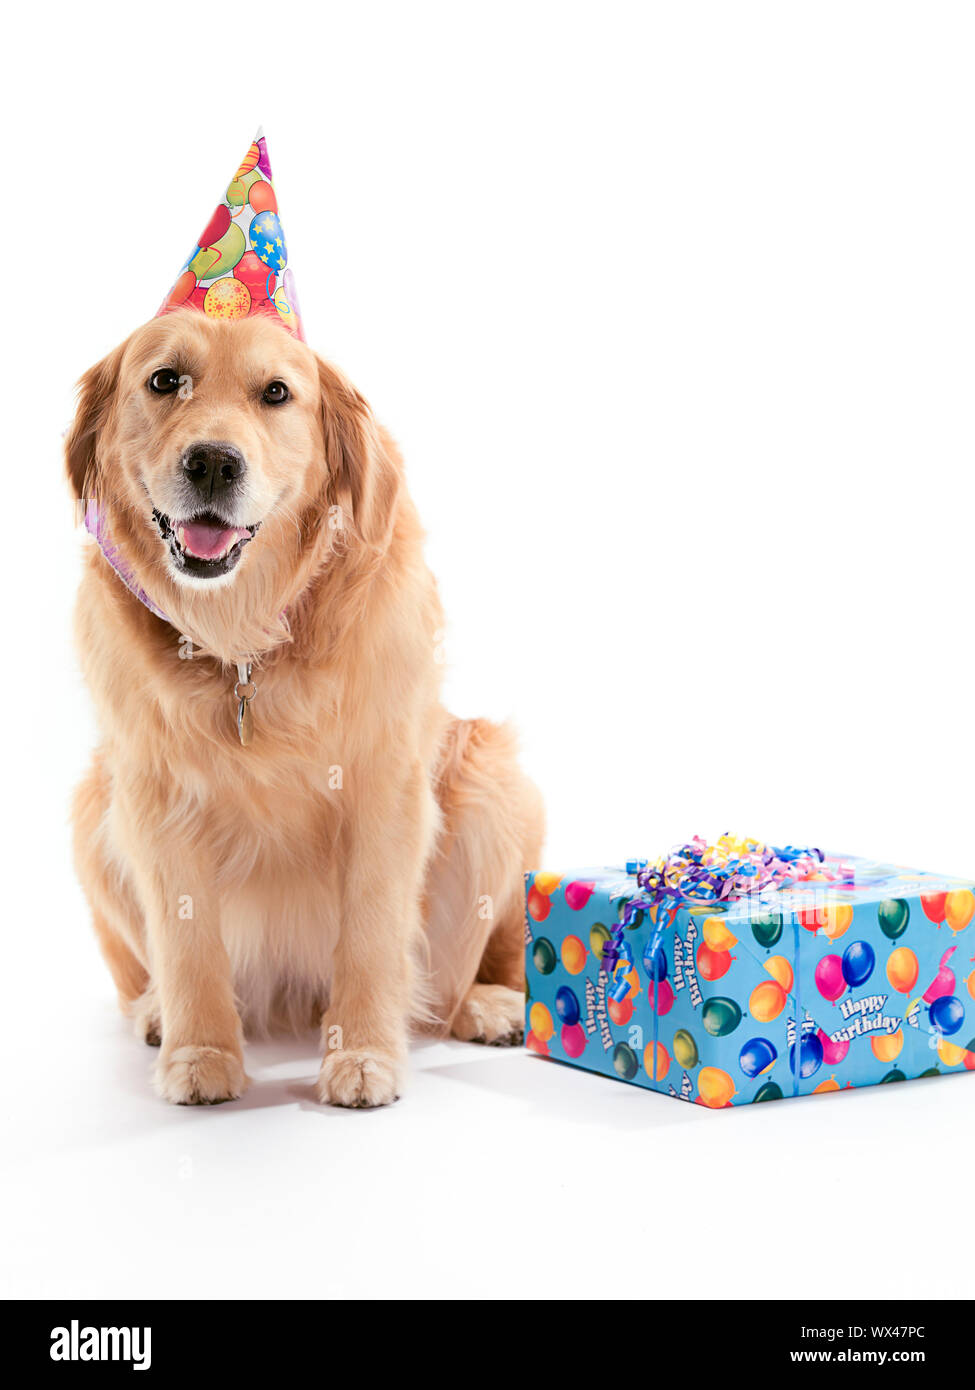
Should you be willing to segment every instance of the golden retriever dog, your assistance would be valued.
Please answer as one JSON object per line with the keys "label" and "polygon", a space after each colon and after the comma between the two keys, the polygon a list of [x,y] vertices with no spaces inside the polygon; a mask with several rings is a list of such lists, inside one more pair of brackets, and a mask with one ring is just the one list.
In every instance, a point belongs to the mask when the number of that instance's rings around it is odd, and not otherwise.
{"label": "golden retriever dog", "polygon": [[148,323],[85,375],[65,454],[76,496],[91,500],[128,572],[126,584],[95,545],[87,553],[77,611],[79,651],[100,721],[101,743],[74,803],[76,859],[103,954],[138,1036],[160,1048],[154,1079],[163,1098],[186,1105],[239,1098],[246,1085],[243,1035],[321,1026],[323,1054],[317,1092],[324,1103],[368,1107],[390,1103],[401,1093],[411,1027],[489,1043],[515,1043],[523,1021],[523,871],[537,863],[544,828],[540,798],[517,765],[511,732],[487,721],[453,719],[439,701],[442,612],[396,446],[347,379],[265,316],[223,323],[186,308]]}

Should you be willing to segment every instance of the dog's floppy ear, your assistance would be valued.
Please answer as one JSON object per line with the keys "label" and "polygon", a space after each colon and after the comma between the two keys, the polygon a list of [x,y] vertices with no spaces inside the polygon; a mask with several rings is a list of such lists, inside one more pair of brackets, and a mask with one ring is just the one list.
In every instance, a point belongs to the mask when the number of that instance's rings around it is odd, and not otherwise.
{"label": "dog's floppy ear", "polygon": [[86,372],[79,383],[79,398],[74,418],[65,440],[65,457],[68,478],[77,498],[84,499],[94,495],[96,478],[97,448],[98,437],[112,404],[125,345],[123,344]]}
{"label": "dog's floppy ear", "polygon": [[400,483],[399,463],[384,441],[367,402],[335,368],[319,359],[319,370],[326,460],[329,471],[328,502],[350,512],[354,529],[367,544],[379,550],[385,549],[391,538]]}

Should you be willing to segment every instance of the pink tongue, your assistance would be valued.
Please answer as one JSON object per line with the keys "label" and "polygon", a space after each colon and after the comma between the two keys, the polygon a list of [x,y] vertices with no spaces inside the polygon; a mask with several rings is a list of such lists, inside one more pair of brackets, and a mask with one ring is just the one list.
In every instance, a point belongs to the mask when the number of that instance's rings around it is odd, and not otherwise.
{"label": "pink tongue", "polygon": [[200,522],[187,522],[182,525],[182,539],[185,548],[198,558],[209,559],[222,555],[236,540],[247,534],[246,529],[236,528],[224,528]]}

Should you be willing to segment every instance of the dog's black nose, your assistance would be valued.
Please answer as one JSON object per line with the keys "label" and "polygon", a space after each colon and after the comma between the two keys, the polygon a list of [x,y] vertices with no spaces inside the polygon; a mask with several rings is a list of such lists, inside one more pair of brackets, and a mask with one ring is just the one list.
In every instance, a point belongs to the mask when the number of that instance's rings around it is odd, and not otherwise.
{"label": "dog's black nose", "polygon": [[240,451],[231,444],[220,442],[199,442],[187,448],[182,457],[182,469],[187,478],[204,498],[210,499],[228,490],[246,472],[246,463]]}

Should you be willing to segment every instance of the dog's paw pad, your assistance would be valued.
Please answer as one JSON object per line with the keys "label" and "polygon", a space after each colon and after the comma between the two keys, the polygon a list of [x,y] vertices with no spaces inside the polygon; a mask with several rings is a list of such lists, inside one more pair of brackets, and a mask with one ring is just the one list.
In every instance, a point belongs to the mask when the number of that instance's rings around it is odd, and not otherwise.
{"label": "dog's paw pad", "polygon": [[512,1046],[522,1042],[524,1026],[524,997],[522,993],[502,985],[475,984],[470,989],[455,1017],[451,1030],[454,1036],[462,1040],[501,1046]]}
{"label": "dog's paw pad", "polygon": [[318,1096],[323,1103],[350,1108],[373,1108],[392,1103],[399,1098],[399,1068],[394,1059],[387,1054],[358,1049],[329,1051],[323,1062],[318,1083]]}
{"label": "dog's paw pad", "polygon": [[236,1099],[242,1094],[248,1083],[241,1058],[232,1053],[218,1048],[202,1046],[185,1046],[160,1059],[156,1067],[155,1077],[157,1090],[166,1101],[182,1105],[213,1105]]}

